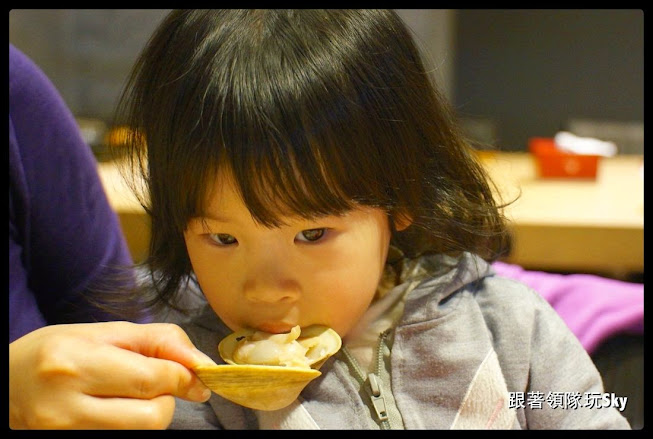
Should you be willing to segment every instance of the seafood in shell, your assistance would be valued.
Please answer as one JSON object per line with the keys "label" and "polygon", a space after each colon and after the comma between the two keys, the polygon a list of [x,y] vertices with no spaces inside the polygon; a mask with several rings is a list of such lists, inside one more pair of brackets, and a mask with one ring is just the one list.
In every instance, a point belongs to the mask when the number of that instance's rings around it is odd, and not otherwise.
{"label": "seafood in shell", "polygon": [[321,375],[318,369],[326,360],[337,352],[341,346],[341,338],[333,329],[320,325],[314,325],[302,329],[297,325],[287,333],[274,334],[248,329],[239,330],[227,336],[219,343],[218,350],[220,355],[227,364],[209,367],[201,366],[196,368],[195,372],[205,385],[218,394],[238,404],[251,408],[262,410],[276,410],[291,404],[309,382]]}

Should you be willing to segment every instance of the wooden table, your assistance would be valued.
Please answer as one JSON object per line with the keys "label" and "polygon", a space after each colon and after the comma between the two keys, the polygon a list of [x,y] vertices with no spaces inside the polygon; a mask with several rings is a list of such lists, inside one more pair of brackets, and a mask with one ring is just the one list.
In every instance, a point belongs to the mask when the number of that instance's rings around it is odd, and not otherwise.
{"label": "wooden table", "polygon": [[146,257],[149,250],[150,228],[150,220],[137,198],[125,182],[121,169],[117,162],[99,162],[99,173],[110,203],[117,213],[132,256],[136,262],[142,262]]}
{"label": "wooden table", "polygon": [[557,271],[596,272],[618,277],[634,272],[644,273],[643,253],[644,196],[643,191],[643,157],[639,155],[626,155],[599,159],[597,179],[546,179],[538,177],[533,156],[527,153],[497,153],[483,156],[483,162],[506,201],[518,195],[521,189],[521,196],[505,210],[506,216],[512,220],[512,229],[514,236],[514,247],[507,261],[521,265],[527,268]]}
{"label": "wooden table", "polygon": [[[643,273],[643,157],[639,155],[627,155],[600,159],[597,180],[551,179],[538,179],[532,156],[527,153],[493,153],[483,156],[483,162],[505,200],[510,200],[521,191],[520,198],[505,209],[506,216],[512,221],[511,226],[514,238],[512,253],[506,260],[530,269],[559,271],[604,273],[618,278],[632,272]],[[140,261],[147,255],[149,236],[149,222],[142,208],[123,182],[114,162],[99,163],[99,171],[110,201],[118,213],[133,256]]]}

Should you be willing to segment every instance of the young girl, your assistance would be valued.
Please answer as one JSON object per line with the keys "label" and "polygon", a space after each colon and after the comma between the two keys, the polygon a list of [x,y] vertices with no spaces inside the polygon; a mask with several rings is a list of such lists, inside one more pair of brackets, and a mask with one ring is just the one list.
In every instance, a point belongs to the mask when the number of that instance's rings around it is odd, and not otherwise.
{"label": "young girl", "polygon": [[160,25],[136,64],[120,106],[121,121],[132,127],[131,155],[146,184],[145,203],[153,221],[149,263],[158,302],[177,307],[192,300],[195,280],[202,294],[182,323],[194,344],[221,364],[216,344],[230,332],[246,327],[277,333],[317,324],[329,326],[342,335],[344,348],[321,367],[322,376],[308,384],[297,401],[283,409],[269,412],[246,409],[215,395],[204,405],[179,400],[172,428],[458,429],[463,428],[629,428],[628,423],[614,407],[603,407],[601,378],[586,352],[545,300],[522,284],[494,275],[488,264],[501,254],[507,233],[485,174],[457,129],[447,104],[430,80],[407,28],[394,12],[373,10],[197,10],[172,12]]}

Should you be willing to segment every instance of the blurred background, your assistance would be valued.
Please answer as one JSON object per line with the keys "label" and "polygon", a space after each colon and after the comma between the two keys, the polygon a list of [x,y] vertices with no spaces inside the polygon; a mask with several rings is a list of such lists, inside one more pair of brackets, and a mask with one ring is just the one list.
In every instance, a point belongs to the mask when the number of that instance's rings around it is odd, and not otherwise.
{"label": "blurred background", "polygon": [[[488,170],[507,198],[518,192],[521,197],[507,212],[513,221],[514,245],[506,259],[527,268],[566,272],[591,272],[629,280],[643,279],[643,205],[644,19],[642,9],[402,9],[396,10],[410,27],[436,82],[452,104],[464,132],[480,152],[501,153],[500,159],[485,160]],[[77,119],[83,135],[97,156],[112,202],[120,212],[123,223],[143,214],[139,205],[131,205],[125,188],[116,186],[119,179],[110,163],[107,145],[121,139],[121,127],[110,126],[121,90],[134,62],[159,22],[169,13],[170,9],[16,9],[9,11],[9,41],[31,57],[53,81]],[[535,138],[552,139],[560,130],[617,144],[619,158],[598,162],[597,157],[557,157],[555,164],[565,178],[542,179],[543,159],[529,153],[529,141]],[[144,258],[148,235],[139,229],[125,225],[136,259]]]}
{"label": "blurred background", "polygon": [[[517,190],[522,197],[509,208],[508,215],[512,220],[513,246],[505,260],[527,269],[564,273],[590,273],[621,280],[643,282],[644,15],[641,9],[506,9],[399,9],[399,13],[412,30],[439,87],[450,100],[464,130],[477,149],[489,151],[484,163],[502,190]],[[112,205],[116,208],[134,259],[141,262],[146,257],[149,243],[149,221],[140,205],[131,198],[105,148],[114,131],[111,122],[117,99],[133,63],[156,26],[170,10],[164,9],[23,9],[14,9],[9,12],[9,40],[38,64],[54,83],[78,120],[82,133],[98,159],[100,173]],[[593,178],[541,178],[529,152],[529,138],[551,138],[561,130],[616,143],[619,155],[594,163]],[[626,414],[634,428],[643,427],[643,344],[641,335],[611,338],[592,356],[604,378],[607,390],[630,397]],[[579,168],[578,156],[564,158],[567,171]]]}
{"label": "blurred background", "polygon": [[[622,154],[643,154],[644,60],[644,19],[642,10],[632,9],[506,9],[399,9],[399,13],[413,30],[441,87],[456,109],[466,132],[480,147],[489,146],[506,151],[526,150],[528,139],[534,136],[553,136],[558,130],[571,130],[574,134],[616,141]],[[111,117],[118,95],[130,68],[154,28],[169,9],[49,9],[14,9],[9,12],[9,40],[37,62],[51,78],[82,125],[90,143],[94,143],[94,136]],[[92,144],[101,157],[100,145]]]}

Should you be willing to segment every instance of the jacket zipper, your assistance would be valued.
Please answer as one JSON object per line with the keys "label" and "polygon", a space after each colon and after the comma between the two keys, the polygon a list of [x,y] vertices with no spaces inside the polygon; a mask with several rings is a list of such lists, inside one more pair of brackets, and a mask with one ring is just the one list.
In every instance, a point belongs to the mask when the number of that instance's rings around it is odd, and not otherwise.
{"label": "jacket zipper", "polygon": [[383,356],[383,345],[388,334],[389,330],[380,333],[376,351],[376,364],[375,371],[367,374],[363,372],[358,363],[351,355],[346,348],[342,350],[348,362],[352,367],[356,379],[363,388],[367,382],[369,389],[368,394],[376,415],[377,420],[382,430],[390,429],[390,424],[387,412],[385,400],[379,380],[384,361]]}

